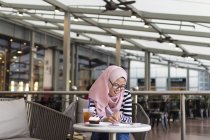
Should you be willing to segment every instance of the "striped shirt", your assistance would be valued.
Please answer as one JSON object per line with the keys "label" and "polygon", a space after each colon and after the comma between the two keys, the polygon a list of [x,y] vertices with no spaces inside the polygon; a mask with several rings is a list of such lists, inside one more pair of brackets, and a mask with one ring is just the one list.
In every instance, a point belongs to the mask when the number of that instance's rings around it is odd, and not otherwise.
{"label": "striped shirt", "polygon": [[[121,122],[130,123],[132,122],[132,101],[130,92],[127,90],[125,90],[124,93],[124,97],[121,107],[120,111],[121,113],[121,117],[120,115]],[[96,112],[96,108],[93,100],[90,99],[89,102],[89,106],[93,112],[93,116],[97,115]],[[106,116],[104,116],[99,116],[102,121],[105,117]]]}

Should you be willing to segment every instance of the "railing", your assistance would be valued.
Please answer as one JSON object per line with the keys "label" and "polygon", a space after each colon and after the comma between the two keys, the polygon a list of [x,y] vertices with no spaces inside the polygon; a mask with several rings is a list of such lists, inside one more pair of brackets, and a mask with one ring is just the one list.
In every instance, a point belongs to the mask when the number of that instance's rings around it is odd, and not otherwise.
{"label": "railing", "polygon": [[[178,95],[180,96],[181,118],[181,140],[185,140],[186,132],[186,118],[185,101],[186,95],[210,95],[210,91],[131,91],[131,93],[133,97],[133,102],[137,103],[139,94],[140,95]],[[76,96],[83,95],[87,95],[88,93],[88,91],[40,91],[18,92],[0,91],[0,96],[9,95],[13,94],[14,95],[20,95],[24,96],[28,99],[30,100],[29,96],[32,95],[41,95],[45,94],[58,95],[72,95]]]}

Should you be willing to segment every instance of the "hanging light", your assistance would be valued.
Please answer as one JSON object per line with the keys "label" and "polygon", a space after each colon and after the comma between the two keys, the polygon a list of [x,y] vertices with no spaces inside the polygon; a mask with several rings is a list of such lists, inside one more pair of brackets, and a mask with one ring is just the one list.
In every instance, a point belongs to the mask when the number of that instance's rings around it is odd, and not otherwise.
{"label": "hanging light", "polygon": [[125,39],[123,37],[121,40],[121,43],[124,43],[125,41]]}
{"label": "hanging light", "polygon": [[132,14],[134,15],[131,15],[132,20],[133,19],[136,19],[137,18],[136,15]]}
{"label": "hanging light", "polygon": [[132,17],[132,19],[136,19],[137,18],[135,12],[132,11],[131,19]]}
{"label": "hanging light", "polygon": [[150,27],[148,23],[146,22],[145,21],[144,26],[145,28],[149,28]]}
{"label": "hanging light", "polygon": [[17,51],[18,54],[22,54],[22,51],[20,50]]}
{"label": "hanging light", "polygon": [[12,81],[10,83],[10,91],[15,91],[15,83],[16,82]]}
{"label": "hanging light", "polygon": [[113,39],[117,38],[113,35],[111,35],[111,38]]}
{"label": "hanging light", "polygon": [[20,81],[18,84],[18,91],[24,91],[24,85],[23,81]]}
{"label": "hanging light", "polygon": [[29,91],[29,83],[26,83],[25,85],[25,89],[23,90],[28,91]]}
{"label": "hanging light", "polygon": [[160,37],[161,38],[165,38],[165,36],[161,33],[159,33]]}
{"label": "hanging light", "polygon": [[170,46],[174,45],[173,41],[171,40],[169,40],[169,44]]}
{"label": "hanging light", "polygon": [[23,16],[23,12],[19,11],[18,14],[19,16]]}
{"label": "hanging light", "polygon": [[34,90],[33,88],[34,91],[38,91],[39,87],[39,84],[36,80],[34,83]]}
{"label": "hanging light", "polygon": [[78,17],[74,17],[73,20],[77,22],[78,21]]}
{"label": "hanging light", "polygon": [[60,8],[56,6],[54,11],[55,13],[59,13],[60,12]]}

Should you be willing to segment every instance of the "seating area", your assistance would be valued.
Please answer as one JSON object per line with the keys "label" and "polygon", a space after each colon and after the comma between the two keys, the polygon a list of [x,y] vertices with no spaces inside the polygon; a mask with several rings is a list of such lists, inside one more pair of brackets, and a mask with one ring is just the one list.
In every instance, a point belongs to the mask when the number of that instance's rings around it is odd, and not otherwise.
{"label": "seating area", "polygon": [[[0,114],[2,114],[0,118],[0,139],[37,140],[89,140],[91,136],[91,132],[78,132],[73,129],[73,124],[83,122],[83,108],[88,108],[88,100],[81,98],[79,98],[68,106],[64,112],[60,112],[50,108],[34,102],[26,101],[24,99],[2,98],[0,100]],[[150,124],[153,128],[152,132],[131,133],[131,140],[149,140],[146,136],[150,133],[149,139],[151,139],[151,133],[158,130],[162,129],[164,133],[172,131],[180,122],[173,122],[177,119],[180,119],[180,105],[179,100],[172,100],[165,102],[162,100],[156,101],[148,100],[148,109],[145,104],[140,105],[140,103],[133,103],[133,122],[148,124]],[[208,120],[208,112],[205,110],[203,112],[199,112],[199,109],[206,109],[201,107],[203,102],[198,102],[198,100],[186,100],[186,112],[190,110],[187,109],[190,108],[190,101],[192,102],[193,114],[194,118],[190,121],[196,121],[196,118],[202,119],[202,117],[199,113],[203,113],[203,119]],[[186,113],[187,120],[188,118],[189,120],[190,114]],[[197,107],[198,112],[196,117],[196,107]],[[8,119],[11,120],[13,121],[8,121]]]}
{"label": "seating area", "polygon": [[[164,101],[163,99],[151,99],[146,102],[144,101],[139,102],[144,108],[144,109],[147,113],[151,121],[151,123],[152,129],[155,125],[157,127],[159,124],[160,123],[163,130],[164,131],[168,129],[170,127],[171,121],[173,122],[178,119],[180,118],[180,108],[179,104],[180,104],[178,100],[171,99],[171,100]],[[145,105],[146,103],[147,105],[147,106]]]}
{"label": "seating area", "polygon": [[208,118],[209,114],[209,103],[203,99],[199,99],[195,98],[196,99],[188,99],[186,102],[186,113],[188,118],[202,118],[200,119]]}
{"label": "seating area", "polygon": [[[163,134],[170,132],[173,127],[177,127],[178,126],[176,125],[181,123],[181,118],[180,99],[178,98],[169,98],[165,100],[161,98],[149,98],[148,100],[144,100],[140,98],[139,103],[140,104],[141,104],[148,115],[151,121],[152,131],[157,131],[162,130],[160,131],[165,133]],[[209,105],[208,100],[205,100],[205,98],[197,97],[199,98],[188,98],[185,100],[186,120],[187,121],[188,121],[195,120],[193,121],[199,120],[203,121],[209,119]]]}
{"label": "seating area", "polygon": [[0,139],[21,140],[65,140],[67,139],[67,135],[69,131],[69,128],[73,123],[71,118],[59,112],[37,103],[28,101],[26,101],[22,98],[23,99],[0,98],[0,115],[1,113],[0,122]]}
{"label": "seating area", "polygon": [[[82,98],[78,98],[78,99],[70,104],[63,113],[68,116],[75,119],[72,121],[75,123],[77,123],[83,122],[83,108],[87,108],[88,106],[88,100]],[[133,122],[139,123],[150,124],[150,120],[143,108],[142,108],[140,104],[134,103],[133,104]],[[70,135],[69,140],[72,140],[75,136],[75,138],[79,136],[80,139],[85,140],[89,140],[91,136],[91,133],[87,132],[78,132]],[[138,133],[132,133],[130,136],[131,140],[145,140],[147,132],[142,132]],[[71,131],[72,133],[73,131],[73,127]]]}

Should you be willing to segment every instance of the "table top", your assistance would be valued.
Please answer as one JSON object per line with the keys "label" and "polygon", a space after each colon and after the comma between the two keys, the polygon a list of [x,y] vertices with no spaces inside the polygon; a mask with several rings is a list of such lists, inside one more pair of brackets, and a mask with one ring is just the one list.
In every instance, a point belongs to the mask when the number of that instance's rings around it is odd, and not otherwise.
{"label": "table top", "polygon": [[98,124],[90,124],[78,123],[73,125],[75,126],[73,126],[75,130],[81,131],[94,132],[102,132],[115,133],[119,133],[117,132],[123,133],[128,132],[126,133],[133,132],[143,132],[151,130],[151,126],[147,124],[137,123],[128,124],[124,124],[120,123],[121,124],[114,125],[108,122],[100,122],[100,124],[96,125]]}

